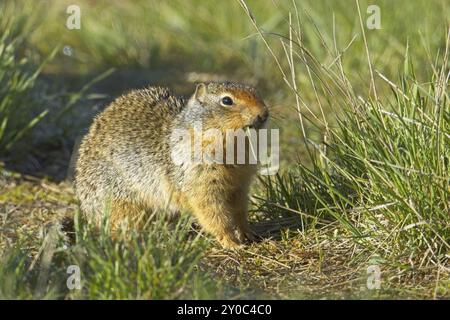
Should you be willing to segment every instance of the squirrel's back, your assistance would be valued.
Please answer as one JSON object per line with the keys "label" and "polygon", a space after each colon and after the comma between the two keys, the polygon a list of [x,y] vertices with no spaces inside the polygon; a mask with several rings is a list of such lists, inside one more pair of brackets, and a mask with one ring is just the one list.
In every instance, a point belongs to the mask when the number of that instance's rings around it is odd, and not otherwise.
{"label": "squirrel's back", "polygon": [[101,113],[94,120],[80,147],[76,170],[76,190],[81,202],[82,210],[87,213],[94,212],[104,205],[108,194],[120,195],[126,201],[133,199],[137,201],[151,193],[155,197],[160,197],[167,191],[160,187],[164,184],[159,179],[172,169],[167,156],[170,152],[168,143],[172,122],[182,110],[185,104],[185,99],[172,95],[169,89],[160,87],[150,87],[145,89],[135,90],[116,99]]}
{"label": "squirrel's back", "polygon": [[[164,140],[174,118],[180,113],[183,108],[185,103],[184,99],[172,95],[169,89],[161,87],[151,87],[144,89],[131,91],[131,92],[118,98],[94,119],[93,123],[80,148],[80,155],[88,156],[88,154],[97,155],[101,152],[103,157],[111,158],[120,148],[131,149],[138,153],[143,150],[147,150],[153,147],[160,149],[162,140]],[[85,142],[89,140],[89,144]]]}

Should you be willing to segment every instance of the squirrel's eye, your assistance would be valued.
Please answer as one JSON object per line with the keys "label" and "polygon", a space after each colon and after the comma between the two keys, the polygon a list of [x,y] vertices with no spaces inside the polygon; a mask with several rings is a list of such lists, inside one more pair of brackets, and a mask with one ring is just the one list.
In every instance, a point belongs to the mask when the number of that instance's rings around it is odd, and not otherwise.
{"label": "squirrel's eye", "polygon": [[223,105],[231,105],[233,104],[233,100],[230,97],[226,96],[224,97],[223,97],[221,101]]}

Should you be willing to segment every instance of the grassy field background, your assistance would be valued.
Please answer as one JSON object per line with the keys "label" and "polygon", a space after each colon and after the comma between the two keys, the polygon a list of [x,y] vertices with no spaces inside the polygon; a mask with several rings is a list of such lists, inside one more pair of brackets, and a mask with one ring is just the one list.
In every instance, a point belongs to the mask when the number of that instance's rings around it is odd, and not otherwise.
{"label": "grassy field background", "polygon": [[[449,20],[450,6],[447,0],[413,1],[194,1],[38,1],[3,1],[0,5],[0,279],[0,298],[98,299],[245,298],[368,298],[449,298],[450,219],[449,212],[450,111],[448,94],[450,42]],[[78,218],[78,207],[72,189],[73,151],[95,115],[122,92],[152,84],[169,85],[178,94],[191,94],[195,82],[226,79],[255,84],[272,110],[271,127],[280,129],[280,172],[275,176],[259,178],[252,191],[252,225],[264,239],[238,252],[223,251],[186,216],[174,224],[167,223],[163,213],[143,230],[125,233],[113,242],[104,228],[99,236]],[[81,7],[81,30],[66,29],[67,7],[74,4]],[[369,30],[366,26],[368,4],[380,6],[381,29]],[[66,284],[68,267],[74,265],[81,269],[81,289],[69,290]],[[373,288],[374,270],[380,274],[380,288]]]}

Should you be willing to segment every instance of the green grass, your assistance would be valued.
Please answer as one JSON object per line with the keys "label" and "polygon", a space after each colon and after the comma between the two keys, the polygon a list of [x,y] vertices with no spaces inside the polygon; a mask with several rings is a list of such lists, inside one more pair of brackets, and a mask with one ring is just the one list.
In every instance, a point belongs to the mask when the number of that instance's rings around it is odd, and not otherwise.
{"label": "green grass", "polygon": [[77,246],[74,250],[76,264],[80,266],[86,276],[83,280],[85,293],[85,298],[94,299],[157,299],[168,298],[173,299],[183,297],[192,299],[192,293],[188,291],[193,281],[200,281],[200,273],[196,270],[198,262],[206,246],[205,239],[197,235],[190,234],[190,225],[187,218],[180,219],[174,226],[169,225],[162,214],[141,233],[133,232],[129,234],[125,233],[119,236],[119,240],[112,240],[108,231],[103,230],[100,236],[93,236],[93,229],[88,227],[82,231],[82,234],[77,234]]}
{"label": "green grass", "polygon": [[[162,213],[148,223],[146,228],[138,232],[121,232],[113,237],[105,226],[99,231],[83,223],[81,219],[75,218],[75,230],[73,236],[76,240],[75,245],[62,233],[58,224],[52,225],[47,229],[38,253],[32,260],[20,243],[2,256],[0,266],[0,299],[171,299],[194,299],[217,296],[224,293],[225,286],[210,280],[210,275],[199,269],[199,261],[206,248],[208,241],[204,236],[191,229],[190,218],[185,216],[175,223],[170,224]],[[69,265],[79,267],[82,289],[68,289],[67,282],[72,273],[68,272]]]}
{"label": "green grass", "polygon": [[[52,62],[59,50],[57,44],[47,52],[42,53],[36,49],[31,40],[33,31],[40,28],[42,22],[38,15],[30,13],[31,7],[20,12],[17,3],[8,1],[0,3],[0,143],[0,157],[14,159],[17,155],[22,156],[26,152],[31,150],[30,142],[38,144],[53,143],[57,140],[67,139],[72,129],[71,125],[75,127],[72,112],[74,108],[82,99],[86,99],[86,92],[94,84],[110,74],[111,70],[102,73],[74,92],[61,84],[44,81],[44,69],[51,68]],[[59,137],[45,129],[53,126],[59,127]],[[33,139],[34,128],[40,126],[41,137]]]}
{"label": "green grass", "polygon": [[[283,80],[272,77],[277,74],[277,67],[266,53],[265,45],[261,42],[251,24],[245,17],[238,1],[229,2],[215,1],[204,2],[175,0],[170,2],[152,1],[138,1],[131,4],[120,1],[79,1],[82,25],[80,30],[69,30],[65,27],[66,9],[70,1],[50,1],[35,9],[32,1],[23,0],[22,12],[31,17],[37,16],[36,10],[45,18],[32,34],[32,43],[44,54],[51,52],[56,45],[70,45],[74,51],[72,59],[62,55],[55,61],[54,68],[62,68],[71,72],[92,71],[111,66],[130,68],[180,68],[185,71],[219,72],[229,76],[241,76],[245,78],[255,78],[274,91],[278,91]],[[298,15],[302,25],[303,42],[310,52],[326,66],[332,63],[336,55],[334,43],[342,50],[346,48],[345,58],[342,62],[345,68],[351,68],[355,71],[350,78],[359,82],[368,74],[365,65],[364,47],[359,30],[359,20],[354,2],[320,1],[297,1],[295,9],[292,1],[281,1],[275,4],[271,1],[248,1],[259,23],[277,56],[285,55],[283,48],[277,45],[280,39],[277,35],[288,36],[288,12],[292,12],[292,20]],[[421,64],[428,61],[426,51],[422,49],[422,42],[433,52],[442,47],[442,37],[450,8],[446,0],[416,1],[413,5],[401,0],[395,3],[386,1],[375,1],[380,6],[382,30],[367,30],[367,38],[374,63],[389,76],[396,75],[403,58],[407,41],[416,48],[416,61]],[[306,85],[310,82],[306,73],[299,73],[299,82]],[[367,2],[361,1],[362,14],[365,22]],[[353,37],[352,45],[347,48]]]}
{"label": "green grass", "polygon": [[[13,145],[23,139],[30,130],[34,126],[48,113],[48,110],[40,110],[36,107],[36,103],[32,98],[32,91],[35,86],[36,80],[43,68],[45,61],[41,63],[38,67],[34,67],[30,57],[22,52],[22,48],[27,42],[27,34],[30,30],[25,17],[12,18],[6,14],[6,4],[0,5],[0,17],[1,21],[0,28],[0,138],[0,154],[9,151]],[[53,50],[49,58],[53,57],[55,53]]]}
{"label": "green grass", "polygon": [[[16,17],[1,20],[0,49],[0,154],[20,142],[28,142],[26,133],[35,133],[33,126],[48,112],[57,110],[47,124],[66,113],[70,122],[80,121],[87,126],[91,119],[81,119],[82,111],[91,107],[83,97],[92,93],[91,85],[107,76],[111,67],[146,74],[156,70],[169,75],[169,84],[190,88],[196,74],[218,75],[256,83],[272,110],[272,126],[281,129],[281,170],[277,176],[260,178],[253,191],[251,219],[268,228],[263,234],[274,237],[235,253],[221,250],[191,227],[191,220],[185,217],[173,226],[160,216],[143,231],[123,234],[113,240],[105,229],[99,233],[81,222],[76,224],[74,243],[54,228],[38,232],[43,219],[53,220],[60,214],[54,205],[73,201],[72,196],[61,186],[44,181],[28,192],[29,184],[14,180],[0,195],[1,230],[6,229],[0,265],[0,298],[99,299],[240,298],[257,297],[296,298],[341,298],[448,297],[450,222],[449,214],[450,108],[448,91],[449,29],[449,3],[444,0],[418,1],[375,1],[381,8],[382,30],[364,29],[368,1],[336,1],[182,1],[78,1],[82,11],[82,29],[73,31],[65,29],[66,7],[71,1],[45,2],[37,8],[32,1],[7,2],[2,17]],[[374,264],[382,267],[383,291],[364,290],[367,266]],[[82,273],[82,290],[67,290],[67,269],[70,265],[78,265]],[[61,80],[60,94],[41,94],[37,85],[46,75]],[[71,94],[66,76],[93,80]],[[53,50],[69,45],[73,50],[72,57]],[[44,233],[44,237],[27,238],[25,231],[31,234]],[[40,211],[43,203],[51,204],[44,214]],[[21,211],[25,218],[13,220]],[[70,130],[59,122],[63,133]],[[19,240],[9,240],[11,233]]]}

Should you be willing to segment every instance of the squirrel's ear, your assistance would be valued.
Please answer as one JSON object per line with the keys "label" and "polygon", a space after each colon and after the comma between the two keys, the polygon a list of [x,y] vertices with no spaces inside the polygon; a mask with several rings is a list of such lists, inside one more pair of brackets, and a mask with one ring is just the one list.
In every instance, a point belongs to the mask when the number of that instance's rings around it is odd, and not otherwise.
{"label": "squirrel's ear", "polygon": [[195,99],[200,100],[198,101],[203,101],[203,97],[205,96],[207,90],[206,89],[206,85],[203,83],[199,83],[198,85],[197,83],[196,89],[194,95]]}

